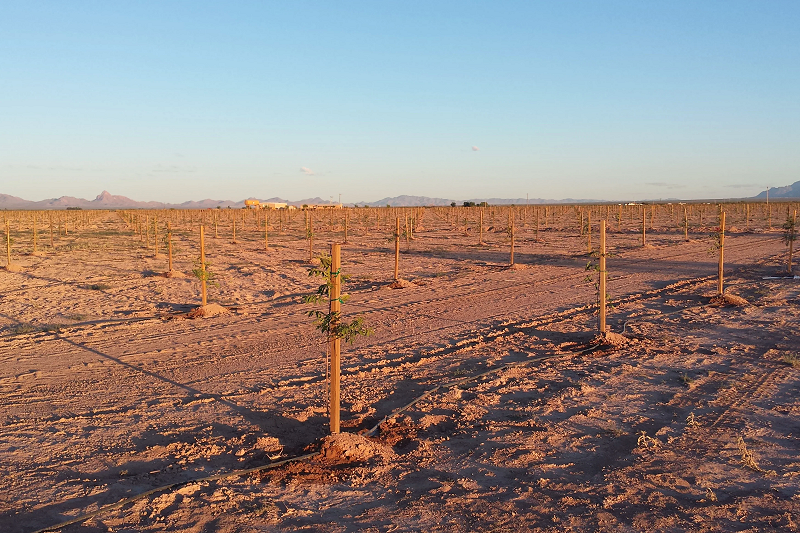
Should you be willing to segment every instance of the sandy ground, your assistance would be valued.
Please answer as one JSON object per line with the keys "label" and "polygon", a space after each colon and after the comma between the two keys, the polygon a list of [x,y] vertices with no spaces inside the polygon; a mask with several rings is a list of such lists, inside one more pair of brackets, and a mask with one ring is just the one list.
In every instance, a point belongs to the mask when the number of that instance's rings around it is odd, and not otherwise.
{"label": "sandy ground", "polygon": [[[166,258],[156,258],[116,213],[101,213],[86,226],[57,237],[53,251],[42,232],[39,256],[30,255],[25,223],[14,228],[15,261],[23,271],[0,274],[0,531],[29,533],[160,486],[264,465],[311,452],[320,455],[250,474],[188,484],[145,497],[62,530],[68,532],[143,531],[724,531],[797,531],[800,513],[800,369],[790,363],[800,356],[800,281],[762,278],[780,273],[786,252],[778,231],[732,229],[726,240],[727,290],[748,300],[748,306],[712,306],[717,259],[709,229],[694,221],[688,243],[664,207],[642,248],[635,216],[609,234],[610,329],[628,339],[616,349],[590,349],[596,326],[594,282],[587,279],[587,238],[579,235],[572,211],[559,215],[536,234],[531,218],[518,222],[515,260],[525,268],[507,269],[508,245],[502,214],[486,219],[485,245],[479,245],[472,214],[465,229],[440,211],[427,209],[413,241],[401,243],[402,289],[392,289],[393,247],[389,220],[375,228],[374,210],[357,210],[351,219],[349,244],[343,245],[343,268],[351,277],[344,314],[364,316],[375,334],[343,348],[343,435],[327,437],[325,341],[311,324],[301,297],[314,291],[301,216],[270,232],[270,250],[263,250],[263,228],[240,221],[234,245],[226,220],[220,223],[219,238],[208,236],[207,255],[219,286],[209,288],[210,299],[230,312],[209,318],[186,318],[199,303],[199,282],[190,275],[197,255],[198,230],[183,222],[175,231],[175,268],[189,276],[165,278]],[[341,225],[326,214],[314,223],[318,251],[341,238]],[[387,417],[374,436],[366,432]]]}

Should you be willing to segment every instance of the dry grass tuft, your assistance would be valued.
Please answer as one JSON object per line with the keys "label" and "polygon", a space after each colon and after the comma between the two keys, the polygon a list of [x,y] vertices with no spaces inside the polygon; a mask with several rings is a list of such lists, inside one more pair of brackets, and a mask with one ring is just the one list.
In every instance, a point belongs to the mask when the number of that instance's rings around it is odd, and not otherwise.
{"label": "dry grass tuft", "polygon": [[776,470],[766,470],[760,467],[756,462],[752,453],[747,448],[742,436],[738,436],[737,444],[741,457],[741,464],[747,468],[760,473],[770,476],[776,475]]}

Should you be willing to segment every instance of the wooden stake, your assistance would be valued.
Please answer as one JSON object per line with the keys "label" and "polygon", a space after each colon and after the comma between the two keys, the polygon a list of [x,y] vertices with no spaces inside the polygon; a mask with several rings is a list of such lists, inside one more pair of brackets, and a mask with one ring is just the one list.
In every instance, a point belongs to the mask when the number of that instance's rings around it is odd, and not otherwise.
{"label": "wooden stake", "polygon": [[607,279],[606,260],[606,221],[602,220],[600,227],[600,245],[599,268],[599,327],[601,335],[605,334],[607,329],[606,322],[606,283]]}
{"label": "wooden stake", "polygon": [[588,252],[590,255],[592,251],[592,247],[591,224],[591,211],[589,210],[587,214],[587,224],[588,248]]}
{"label": "wooden stake", "polygon": [[395,252],[394,275],[394,280],[399,280],[399,267],[400,235],[400,218],[398,217],[396,218],[395,241]]}
{"label": "wooden stake", "polygon": [[348,237],[349,215],[349,211],[345,210],[344,231],[344,244],[348,244]]}
{"label": "wooden stake", "polygon": [[33,214],[33,250],[34,256],[37,252],[37,236],[36,219],[37,217],[35,211]]}
{"label": "wooden stake", "polygon": [[6,228],[7,254],[7,268],[10,272],[11,268],[11,249],[10,228],[8,219],[6,219],[5,224]]}
{"label": "wooden stake", "polygon": [[790,275],[792,272],[793,250],[793,244],[795,235],[796,227],[796,220],[797,212],[795,209],[791,222],[791,226],[789,238],[788,264],[787,270]]}
{"label": "wooden stake", "polygon": [[642,211],[642,246],[644,247],[646,244],[646,210],[643,206]]}
{"label": "wooden stake", "polygon": [[154,257],[158,258],[158,242],[157,223],[157,217],[154,217]]}
{"label": "wooden stake", "polygon": [[686,206],[683,207],[684,213],[684,233],[685,241],[689,242],[688,241],[688,216]]}
{"label": "wooden stake", "polygon": [[172,246],[171,238],[172,240],[171,225],[169,221],[167,223],[167,229],[168,251],[168,270],[170,273],[173,269]]}
{"label": "wooden stake", "polygon": [[207,291],[205,275],[206,271],[205,264],[204,234],[204,227],[202,224],[200,227],[200,253],[201,251],[200,259],[201,281],[201,298],[202,306],[207,306]]}
{"label": "wooden stake", "polygon": [[265,251],[268,251],[269,244],[268,231],[268,213],[265,209],[265,218],[264,216],[265,224],[265,228],[264,232],[265,240]]}
{"label": "wooden stake", "polygon": [[720,213],[719,242],[719,253],[718,276],[717,290],[719,296],[723,294],[723,275],[724,253],[725,222],[725,213],[724,211]]}
{"label": "wooden stake", "polygon": [[49,222],[50,240],[51,248],[54,248],[53,231],[52,215],[50,212],[49,217]]}
{"label": "wooden stake", "polygon": [[483,226],[484,210],[482,207],[479,214],[479,240],[478,244],[480,245],[484,244],[483,239]]}
{"label": "wooden stake", "polygon": [[[330,429],[332,435],[340,432],[340,348],[341,339],[329,331],[330,369]],[[339,321],[339,315],[341,311],[341,280],[340,271],[341,267],[340,244],[334,242],[331,246],[330,297],[330,312],[332,317],[331,324],[332,329]]]}
{"label": "wooden stake", "polygon": [[236,218],[235,211],[233,211],[232,214],[232,226],[233,236],[232,243],[236,244],[237,243],[236,238]]}
{"label": "wooden stake", "polygon": [[509,262],[510,266],[514,266],[514,259],[515,237],[514,222],[512,212],[510,209],[509,214],[509,220],[510,242],[510,258]]}
{"label": "wooden stake", "polygon": [[313,260],[313,219],[310,212],[311,211],[307,211],[307,235],[309,247],[309,261]]}

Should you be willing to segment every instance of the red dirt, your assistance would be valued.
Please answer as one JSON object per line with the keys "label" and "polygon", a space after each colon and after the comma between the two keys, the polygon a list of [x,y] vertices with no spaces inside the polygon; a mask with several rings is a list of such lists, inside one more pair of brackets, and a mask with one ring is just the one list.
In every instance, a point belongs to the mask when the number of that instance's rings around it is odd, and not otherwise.
{"label": "red dirt", "polygon": [[[664,206],[642,248],[635,212],[623,215],[623,231],[609,233],[609,325],[628,341],[585,352],[597,333],[596,288],[586,278],[586,239],[578,235],[571,210],[543,225],[538,237],[519,220],[514,261],[528,268],[508,271],[508,241],[500,225],[508,216],[485,214],[484,245],[478,245],[472,210],[469,238],[440,211],[427,210],[411,244],[402,243],[401,276],[412,284],[402,290],[381,290],[393,281],[393,214],[375,231],[375,209],[351,211],[350,244],[343,246],[342,261],[351,297],[343,306],[345,316],[363,315],[375,334],[343,347],[342,436],[327,438],[325,340],[313,327],[300,300],[320,283],[310,276],[302,213],[279,231],[273,216],[268,253],[263,250],[263,228],[237,220],[237,244],[230,243],[228,221],[221,219],[219,240],[207,235],[207,255],[220,286],[209,288],[209,298],[231,312],[201,321],[183,319],[200,302],[198,281],[153,275],[166,269],[114,213],[102,213],[94,228],[72,228],[45,257],[19,256],[24,273],[0,272],[0,474],[0,531],[27,533],[159,486],[261,465],[314,450],[323,454],[263,472],[188,485],[149,496],[63,531],[458,531],[503,530],[578,531],[796,531],[800,507],[798,426],[800,371],[795,365],[800,344],[800,285],[794,280],[762,280],[782,270],[785,249],[777,232],[759,231],[726,234],[726,291],[748,300],[746,307],[717,307],[708,303],[716,284],[716,256],[710,253],[709,227],[693,225],[689,243]],[[197,254],[197,232],[173,220],[176,268],[190,272]],[[324,212],[315,222],[316,248],[323,251],[342,228]],[[441,387],[400,414],[392,413],[427,391]],[[388,416],[373,437],[365,431]]]}

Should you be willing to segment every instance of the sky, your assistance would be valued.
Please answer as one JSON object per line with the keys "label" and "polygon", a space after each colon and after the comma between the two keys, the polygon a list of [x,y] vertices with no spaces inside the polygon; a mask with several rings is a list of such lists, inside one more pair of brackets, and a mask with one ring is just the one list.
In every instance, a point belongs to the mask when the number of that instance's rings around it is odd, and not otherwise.
{"label": "sky", "polygon": [[800,179],[800,1],[481,1],[225,1],[5,1],[0,4],[0,192],[35,201],[64,195],[92,198],[103,190],[141,200],[175,202],[204,199],[341,197],[343,202],[373,201],[402,194],[449,198],[583,198],[614,200],[725,198],[751,196],[771,186],[785,186]]}

